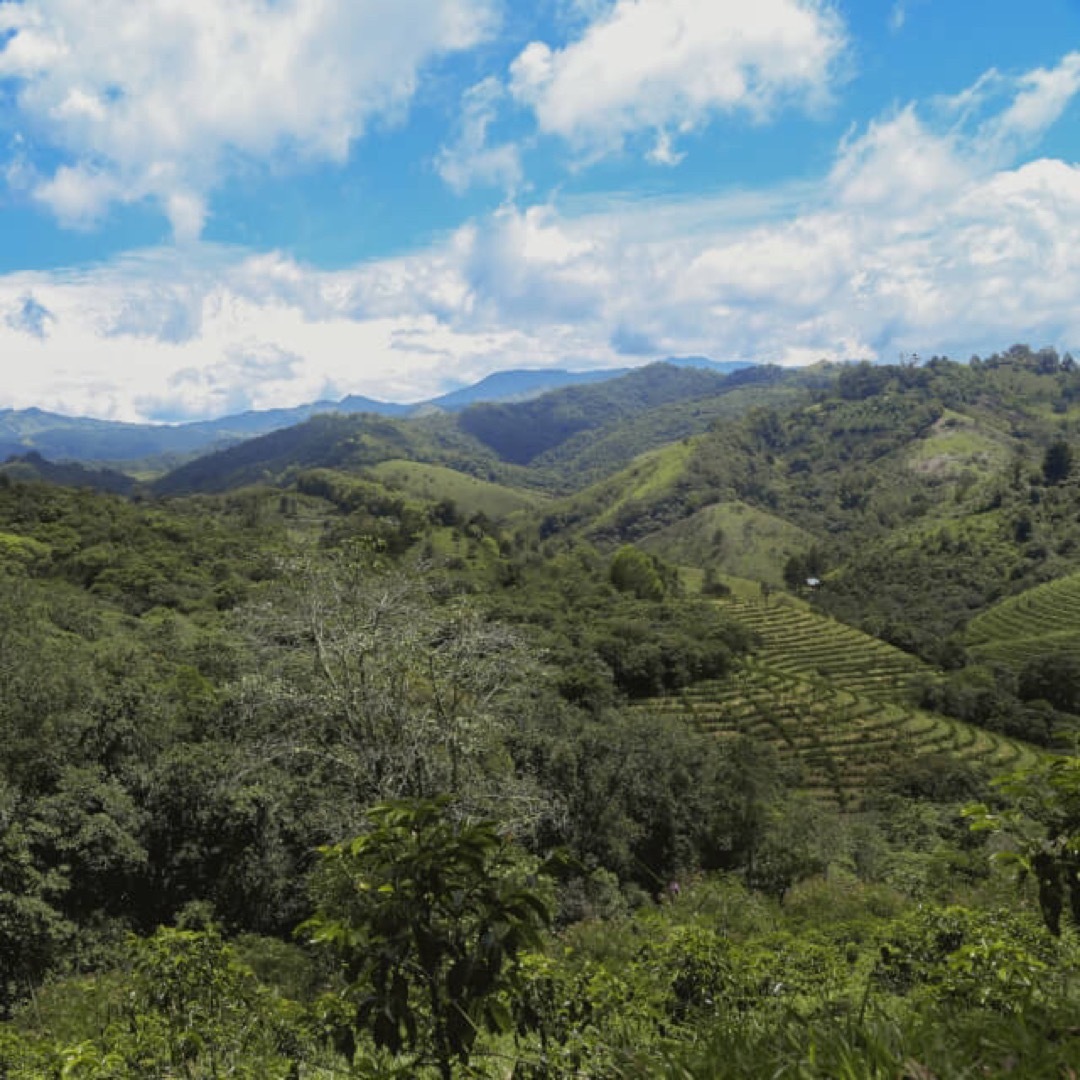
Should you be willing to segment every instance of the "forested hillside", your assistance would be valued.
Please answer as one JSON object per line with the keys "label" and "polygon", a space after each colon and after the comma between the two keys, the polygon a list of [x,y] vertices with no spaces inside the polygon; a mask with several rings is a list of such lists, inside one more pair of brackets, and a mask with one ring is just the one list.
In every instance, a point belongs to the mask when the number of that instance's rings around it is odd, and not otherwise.
{"label": "forested hillside", "polygon": [[1080,920],[1080,472],[1080,376],[1069,359],[1020,347],[978,362],[708,373],[658,370],[447,418],[322,417],[194,461],[148,487],[110,494],[43,470],[0,472],[0,1075],[23,1078],[250,1077],[1070,1077],[1080,1066],[1077,969]]}

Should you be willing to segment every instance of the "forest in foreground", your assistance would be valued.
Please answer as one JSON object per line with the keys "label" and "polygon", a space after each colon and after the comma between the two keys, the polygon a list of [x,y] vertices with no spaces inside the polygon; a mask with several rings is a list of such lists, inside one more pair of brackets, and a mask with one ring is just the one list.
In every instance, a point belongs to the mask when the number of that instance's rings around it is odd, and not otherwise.
{"label": "forest in foreground", "polygon": [[322,416],[151,476],[136,462],[127,476],[27,457],[0,466],[0,1076],[15,1078],[703,1078],[1076,1077],[1080,1064],[1080,376],[1071,358],[1018,346],[983,360],[740,371],[724,378],[657,365],[598,386],[569,387],[524,403],[475,406],[451,417]]}

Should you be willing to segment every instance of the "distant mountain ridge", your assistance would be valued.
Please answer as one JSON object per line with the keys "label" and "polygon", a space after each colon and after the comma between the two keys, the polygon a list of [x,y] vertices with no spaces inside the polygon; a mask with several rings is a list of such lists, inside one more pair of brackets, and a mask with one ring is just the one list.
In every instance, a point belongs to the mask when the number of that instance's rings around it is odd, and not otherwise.
{"label": "distant mountain ridge", "polygon": [[743,380],[764,369],[729,374],[660,362],[632,369],[615,379],[560,387],[520,401],[478,402],[457,412],[438,410],[417,416],[323,415],[201,456],[158,478],[150,487],[155,494],[168,495],[218,492],[264,480],[281,480],[304,468],[362,468],[397,459],[450,467],[487,480],[527,466],[534,458],[576,436],[582,438],[616,423],[646,416],[653,410],[677,403],[706,399],[743,385]]}
{"label": "distant mountain ridge", "polygon": [[99,491],[122,495],[130,495],[136,487],[136,481],[125,473],[105,468],[92,468],[73,462],[58,464],[48,461],[35,451],[24,454],[11,454],[0,466],[0,475],[10,480],[39,480],[58,485],[77,488],[91,488]]}
{"label": "distant mountain ridge", "polygon": [[[592,384],[617,378],[635,369],[622,368],[597,371],[575,371],[560,369],[518,369],[492,373],[477,383],[422,402],[407,404],[387,402],[353,394],[338,401],[323,400],[291,408],[248,411],[215,419],[170,425],[131,423],[67,416],[33,408],[22,410],[0,409],[0,461],[33,451],[51,460],[116,464],[147,461],[160,465],[176,464],[195,455],[229,447],[247,439],[300,424],[321,413],[370,414],[401,418],[435,412],[458,412],[482,402],[521,402],[563,387]],[[715,362],[702,357],[671,358],[666,363],[709,370],[724,374],[753,366],[746,362]]]}

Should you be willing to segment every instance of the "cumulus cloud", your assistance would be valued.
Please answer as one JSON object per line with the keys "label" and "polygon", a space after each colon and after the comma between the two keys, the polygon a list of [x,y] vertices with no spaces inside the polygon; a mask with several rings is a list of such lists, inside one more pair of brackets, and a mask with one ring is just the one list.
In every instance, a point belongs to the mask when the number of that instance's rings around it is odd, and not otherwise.
{"label": "cumulus cloud", "polygon": [[7,325],[13,329],[29,335],[43,341],[47,335],[48,323],[55,321],[55,316],[31,295],[25,295],[18,303],[16,307],[7,314],[5,320]]}
{"label": "cumulus cloud", "polygon": [[303,377],[304,358],[275,344],[252,339],[225,346],[219,359],[201,366],[184,367],[167,376],[162,392],[142,396],[137,403],[141,414],[152,420],[196,419],[204,416],[234,414],[254,408],[269,395],[289,391],[290,384]]}
{"label": "cumulus cloud", "polygon": [[1067,55],[1054,69],[1039,69],[1013,80],[997,79],[1006,93],[1015,87],[1015,96],[1005,110],[985,123],[980,133],[979,150],[997,162],[1006,160],[1036,144],[1049,127],[1057,121],[1080,89],[1080,52],[1074,52]]}
{"label": "cumulus cloud", "polygon": [[959,154],[955,137],[951,133],[938,134],[918,116],[914,106],[908,106],[892,117],[872,122],[866,132],[851,136],[842,143],[830,177],[832,191],[841,201],[853,205],[870,206],[913,207],[934,196],[953,190],[969,176],[969,168]]}
{"label": "cumulus cloud", "polygon": [[815,108],[826,100],[847,42],[841,20],[826,0],[757,0],[752,6],[738,0],[620,0],[612,6],[602,6],[581,38],[558,50],[539,40],[529,44],[511,65],[511,89],[516,98],[534,109],[541,130],[564,138],[587,153],[601,154],[621,148],[636,133],[654,133],[654,159],[671,159],[670,132],[685,132],[701,126],[718,114],[742,114],[760,121],[785,104]]}
{"label": "cumulus cloud", "polygon": [[398,117],[413,95],[424,66],[439,55],[474,46],[492,30],[493,0],[330,0],[187,0],[182,5],[169,0],[94,0],[23,0],[0,4],[0,79],[14,79],[20,119],[37,139],[67,159],[37,185],[36,196],[67,224],[90,226],[115,202],[157,199],[179,238],[196,238],[205,223],[207,197],[235,157],[263,161],[280,158],[341,161],[373,121]]}
{"label": "cumulus cloud", "polygon": [[520,187],[523,177],[520,149],[512,142],[492,146],[488,144],[489,129],[496,119],[500,102],[506,95],[500,80],[489,77],[467,90],[464,96],[457,140],[441,150],[437,163],[438,171],[443,180],[459,195],[473,186],[496,186],[511,191]]}
{"label": "cumulus cloud", "polygon": [[[1074,284],[1080,277],[1080,166],[1046,158],[1004,160],[1008,141],[998,141],[998,158],[981,153],[994,131],[1035,130],[1065,106],[1060,84],[1075,62],[1069,57],[1056,69],[993,84],[997,108],[903,107],[848,136],[837,148],[833,167],[815,183],[761,193],[564,205],[505,206],[464,226],[425,250],[324,272],[278,252],[254,253],[202,244],[154,252],[74,273],[0,276],[0,353],[6,361],[0,405],[31,405],[119,418],[205,416],[241,408],[289,405],[353,392],[397,402],[423,399],[502,367],[622,367],[627,360],[691,353],[781,363],[936,352],[965,356],[1024,340],[1080,348],[1080,314]],[[1034,109],[1022,104],[1031,92],[1056,105]]]}

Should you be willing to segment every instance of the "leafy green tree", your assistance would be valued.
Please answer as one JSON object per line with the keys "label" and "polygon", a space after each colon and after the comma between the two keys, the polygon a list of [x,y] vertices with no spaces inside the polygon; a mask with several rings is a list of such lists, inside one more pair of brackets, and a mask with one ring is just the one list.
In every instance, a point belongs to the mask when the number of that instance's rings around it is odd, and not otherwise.
{"label": "leafy green tree", "polygon": [[1021,879],[1033,876],[1038,888],[1039,903],[1047,928],[1056,936],[1061,934],[1063,914],[1068,910],[1075,926],[1080,927],[1080,756],[1054,758],[1035,767],[1002,777],[994,783],[1011,802],[1004,811],[993,811],[984,803],[969,805],[964,812],[975,830],[1001,833],[1011,841],[1011,849],[997,856],[998,860],[1015,866]]}
{"label": "leafy green tree", "polygon": [[133,899],[145,878],[147,855],[138,838],[143,822],[130,796],[116,780],[104,776],[101,769],[68,767],[61,773],[55,793],[37,802],[32,830],[34,847],[42,866],[54,867],[71,881],[65,894],[61,910],[79,922],[100,913],[130,919],[135,915]]}
{"label": "leafy green tree", "polygon": [[786,799],[778,798],[770,809],[764,837],[756,852],[748,878],[752,886],[781,901],[791,887],[801,880],[824,872],[840,844],[835,821],[810,796],[798,795]]}
{"label": "leafy green tree", "polygon": [[612,560],[610,568],[610,580],[619,591],[630,593],[642,600],[661,600],[666,592],[666,587],[655,558],[631,545],[625,545],[618,550]]}
{"label": "leafy green tree", "polygon": [[1018,677],[1018,694],[1025,701],[1042,700],[1047,701],[1057,709],[1073,713],[1080,711],[1080,657],[1069,651],[1057,651],[1037,656],[1025,663]]}
{"label": "leafy green tree", "polygon": [[12,1005],[46,974],[54,962],[62,956],[74,937],[75,927],[62,916],[58,905],[68,887],[68,881],[57,871],[42,872],[35,864],[26,832],[15,820],[15,808],[0,785],[0,1018],[5,1017]]}
{"label": "leafy green tree", "polygon": [[420,1062],[434,1062],[443,1080],[451,1080],[456,1062],[467,1063],[481,1030],[507,1032],[513,1024],[507,1001],[518,985],[520,955],[537,944],[550,914],[539,888],[523,880],[521,860],[491,822],[454,821],[446,799],[398,801],[380,804],[367,810],[368,831],[355,839],[325,848],[316,881],[317,913],[301,928],[314,942],[327,946],[340,958],[345,983],[340,1000],[349,1019],[343,1030],[345,1048],[355,1049],[357,1035],[369,1032],[377,1045],[396,1053],[408,1048]]}
{"label": "leafy green tree", "polygon": [[1073,453],[1071,447],[1066,441],[1060,439],[1052,442],[1045,452],[1042,469],[1044,479],[1047,484],[1058,484],[1065,480],[1071,472],[1073,464]]}

